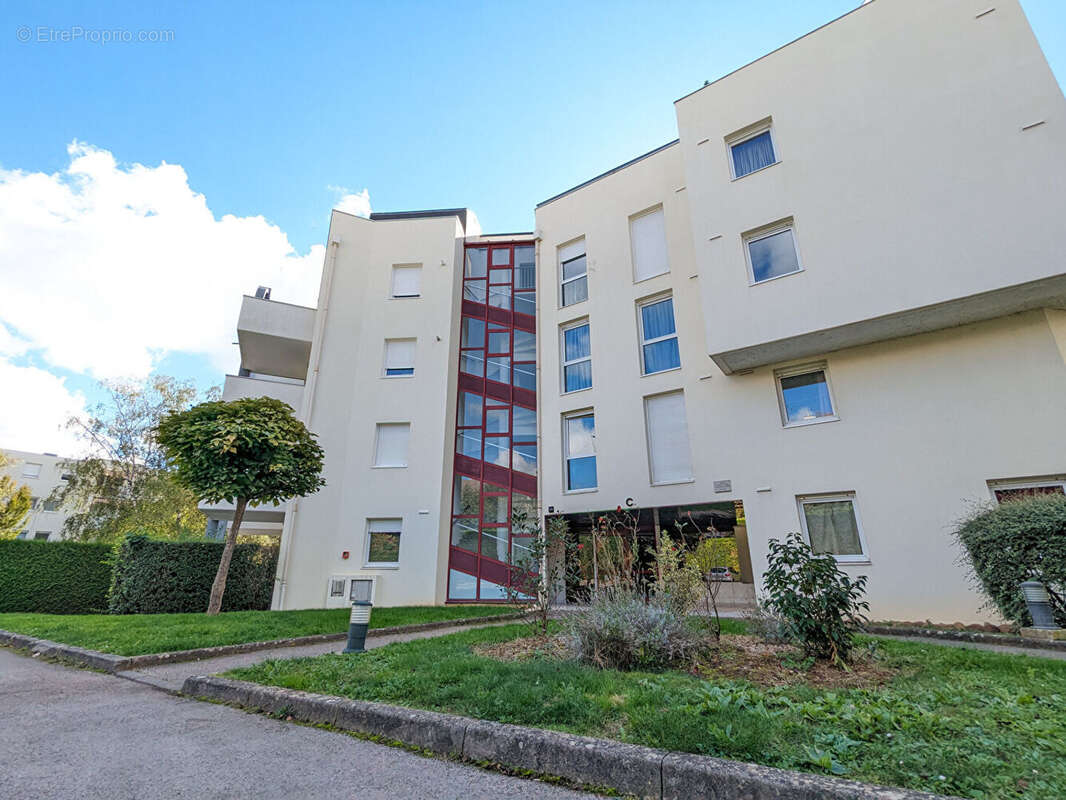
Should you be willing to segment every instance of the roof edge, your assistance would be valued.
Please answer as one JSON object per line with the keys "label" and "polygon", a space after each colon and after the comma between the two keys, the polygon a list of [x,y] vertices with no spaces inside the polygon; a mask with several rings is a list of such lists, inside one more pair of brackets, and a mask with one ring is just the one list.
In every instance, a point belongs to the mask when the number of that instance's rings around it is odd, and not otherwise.
{"label": "roof edge", "polygon": [[534,207],[537,209],[587,186],[637,163],[679,143],[681,139],[676,139],[669,142],[602,173],[539,203]]}

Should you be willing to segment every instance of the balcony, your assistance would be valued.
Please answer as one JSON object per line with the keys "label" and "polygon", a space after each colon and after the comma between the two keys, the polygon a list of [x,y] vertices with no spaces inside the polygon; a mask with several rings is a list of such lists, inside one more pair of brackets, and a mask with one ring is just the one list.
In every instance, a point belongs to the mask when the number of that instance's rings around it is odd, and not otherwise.
{"label": "balcony", "polygon": [[[306,378],[314,327],[315,309],[253,297],[244,296],[237,326],[242,367],[249,372],[302,380]],[[276,396],[260,391],[258,395]]]}
{"label": "balcony", "polygon": [[302,382],[293,382],[265,379],[252,376],[226,375],[223,390],[222,399],[226,401],[251,397],[271,397],[286,403],[296,411],[300,410],[304,386]]}

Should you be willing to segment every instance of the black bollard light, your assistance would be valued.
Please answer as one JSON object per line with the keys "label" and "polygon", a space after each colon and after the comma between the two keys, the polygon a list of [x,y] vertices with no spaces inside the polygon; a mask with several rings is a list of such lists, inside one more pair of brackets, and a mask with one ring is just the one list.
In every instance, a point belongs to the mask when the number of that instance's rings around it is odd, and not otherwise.
{"label": "black bollard light", "polygon": [[1039,630],[1058,630],[1059,626],[1055,622],[1047,590],[1041,582],[1036,580],[1028,580],[1020,584],[1032,621],[1032,628]]}
{"label": "black bollard light", "polygon": [[349,624],[347,644],[342,653],[347,654],[365,652],[365,642],[371,614],[372,603],[368,601],[353,601]]}

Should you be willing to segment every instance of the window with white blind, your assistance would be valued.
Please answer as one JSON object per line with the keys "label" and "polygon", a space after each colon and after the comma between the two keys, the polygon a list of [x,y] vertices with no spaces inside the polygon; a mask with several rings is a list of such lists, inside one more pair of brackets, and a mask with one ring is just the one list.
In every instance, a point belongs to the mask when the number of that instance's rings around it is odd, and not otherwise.
{"label": "window with white blind", "polygon": [[664,213],[663,208],[660,206],[630,218],[630,230],[631,246],[635,283],[669,272],[667,252]]}
{"label": "window with white blind", "polygon": [[384,377],[405,377],[414,375],[415,339],[387,339],[385,343],[385,352]]}
{"label": "window with white blind", "polygon": [[25,462],[22,467],[22,478],[28,478],[35,479],[40,477],[42,467],[41,463]]}
{"label": "window with white blind", "polygon": [[651,484],[663,484],[683,482],[692,480],[691,450],[687,426],[684,396],[682,392],[645,397],[646,430],[648,442],[651,479]]}
{"label": "window with white blind", "polygon": [[369,519],[368,523],[366,549],[364,563],[366,567],[393,567],[398,564],[402,526],[402,519]]}
{"label": "window with white blind", "polygon": [[394,265],[392,277],[392,297],[397,298],[420,297],[421,265]]}
{"label": "window with white blind", "polygon": [[587,267],[585,245],[584,238],[559,248],[558,253],[561,287],[561,294],[560,305],[565,307],[588,299]]}
{"label": "window with white blind", "polygon": [[376,431],[375,454],[374,467],[406,467],[408,446],[410,430],[410,423],[378,423]]}

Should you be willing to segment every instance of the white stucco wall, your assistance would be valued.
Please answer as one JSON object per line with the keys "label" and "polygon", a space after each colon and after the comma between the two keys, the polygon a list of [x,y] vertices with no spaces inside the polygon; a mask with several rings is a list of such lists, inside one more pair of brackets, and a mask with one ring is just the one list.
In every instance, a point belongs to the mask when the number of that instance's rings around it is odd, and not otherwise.
{"label": "white stucco wall", "polygon": [[[676,102],[702,299],[717,312],[705,318],[706,350],[716,354],[1066,273],[1060,240],[1066,175],[1066,103],[1018,3],[981,0],[876,0]],[[742,233],[791,216],[804,271],[751,287]],[[779,163],[732,181],[726,136],[769,117]]]}
{"label": "white stucco wall", "polygon": [[[2,473],[12,478],[17,485],[28,487],[36,503],[21,527],[26,534],[25,538],[34,539],[37,534],[49,533],[48,541],[57,541],[63,538],[62,533],[65,521],[74,510],[58,505],[54,511],[46,511],[43,504],[53,491],[65,483],[60,477],[69,470],[63,466],[68,459],[56,455],[4,449],[4,452],[10,462],[7,467],[3,468]],[[39,477],[33,478],[24,475],[24,467],[27,463],[41,465]]]}
{"label": "white stucco wall", "polygon": [[[321,607],[325,602],[329,575],[365,574],[377,577],[376,605],[430,604],[444,601],[454,408],[458,321],[458,290],[464,230],[456,217],[372,221],[334,212],[329,241],[337,241],[335,263],[327,263],[318,311],[321,327],[312,350],[310,372],[319,364],[317,378],[307,377],[307,421],[325,449],[324,489],[289,506],[279,574],[287,573],[285,594],[274,598],[284,608]],[[365,568],[367,518],[403,518],[399,565],[395,568]],[[376,423],[410,422],[407,468],[373,467]],[[384,341],[389,338],[417,338],[414,377],[383,378]],[[422,264],[420,298],[391,298],[392,267],[396,264]]]}

